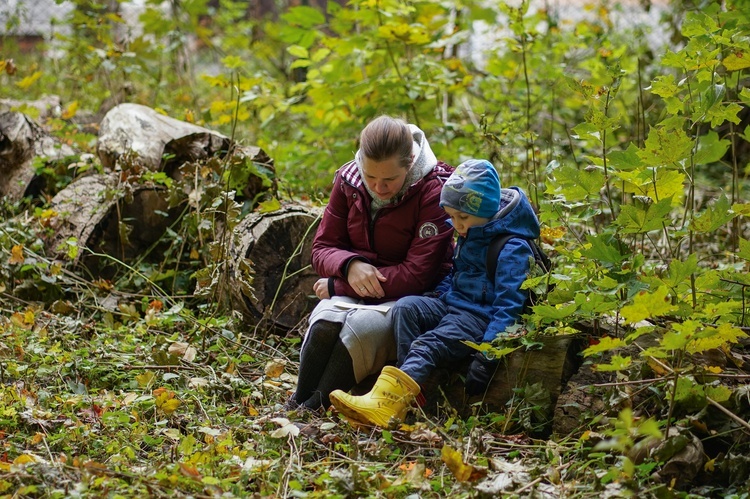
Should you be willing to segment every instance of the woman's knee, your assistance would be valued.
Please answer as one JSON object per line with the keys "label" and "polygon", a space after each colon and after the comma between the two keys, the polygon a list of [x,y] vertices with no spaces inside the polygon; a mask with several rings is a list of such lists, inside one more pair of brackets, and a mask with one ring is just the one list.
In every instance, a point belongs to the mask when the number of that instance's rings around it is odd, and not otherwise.
{"label": "woman's knee", "polygon": [[308,334],[309,336],[308,341],[313,341],[317,342],[322,341],[335,341],[339,336],[342,326],[341,324],[325,320],[318,320],[311,325]]}

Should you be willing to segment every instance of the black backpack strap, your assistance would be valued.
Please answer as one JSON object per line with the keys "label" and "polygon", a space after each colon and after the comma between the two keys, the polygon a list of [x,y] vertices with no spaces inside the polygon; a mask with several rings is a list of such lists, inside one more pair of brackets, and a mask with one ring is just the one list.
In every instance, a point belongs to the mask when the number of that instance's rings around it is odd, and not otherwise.
{"label": "black backpack strap", "polygon": [[488,247],[486,262],[487,275],[490,282],[495,282],[495,278],[497,266],[497,262],[499,255],[507,241],[515,237],[520,237],[509,233],[502,233],[504,234],[499,234],[492,239]]}

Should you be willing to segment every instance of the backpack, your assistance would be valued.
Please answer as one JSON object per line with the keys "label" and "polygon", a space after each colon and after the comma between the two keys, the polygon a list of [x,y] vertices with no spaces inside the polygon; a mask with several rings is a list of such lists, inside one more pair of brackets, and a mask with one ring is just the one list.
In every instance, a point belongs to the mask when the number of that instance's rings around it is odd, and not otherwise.
{"label": "backpack", "polygon": [[[508,240],[515,238],[523,239],[527,241],[533,252],[535,262],[545,273],[549,273],[552,268],[552,263],[549,257],[536,242],[534,239],[527,238],[507,233],[499,234],[492,239],[488,247],[486,262],[487,276],[490,281],[494,283],[497,266],[497,261],[500,253]],[[532,306],[538,303],[538,298],[536,293],[531,289],[529,289],[529,295],[524,306],[524,312],[528,312]],[[548,284],[547,289],[547,293],[553,290],[554,284]]]}

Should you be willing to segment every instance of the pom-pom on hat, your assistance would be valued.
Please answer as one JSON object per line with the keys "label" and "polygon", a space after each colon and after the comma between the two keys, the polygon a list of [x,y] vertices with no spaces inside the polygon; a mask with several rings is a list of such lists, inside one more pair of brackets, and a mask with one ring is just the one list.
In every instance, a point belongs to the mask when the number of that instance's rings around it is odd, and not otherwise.
{"label": "pom-pom on hat", "polygon": [[472,215],[484,218],[492,218],[499,210],[501,195],[501,184],[497,172],[492,164],[486,160],[470,159],[459,165],[447,180],[441,191],[440,206],[443,207],[447,206]]}

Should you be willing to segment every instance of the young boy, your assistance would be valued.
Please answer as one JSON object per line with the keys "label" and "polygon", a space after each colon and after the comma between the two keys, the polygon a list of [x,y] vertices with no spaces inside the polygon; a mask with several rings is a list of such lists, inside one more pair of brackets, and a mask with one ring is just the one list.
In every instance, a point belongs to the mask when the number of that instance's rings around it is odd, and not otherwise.
{"label": "young boy", "polygon": [[[473,350],[461,342],[490,342],[518,320],[527,298],[527,291],[520,288],[526,277],[534,254],[525,238],[536,239],[539,235],[539,222],[526,196],[519,188],[502,189],[495,167],[486,160],[471,159],[461,164],[449,178],[442,189],[440,203],[458,234],[453,270],[437,288],[437,297],[411,296],[400,299],[391,310],[397,344],[398,368],[386,365],[370,393],[360,396],[352,396],[340,390],[331,393],[330,398],[335,408],[349,419],[359,423],[387,426],[391,416],[402,420],[408,407],[416,399],[420,406],[424,401],[420,386],[435,368],[457,361],[471,354]],[[478,353],[472,361],[466,379],[466,392],[471,395],[485,392],[497,364]],[[508,240],[498,256],[498,264],[494,280],[488,279],[486,259],[489,244],[496,235],[509,232],[518,236]]]}

